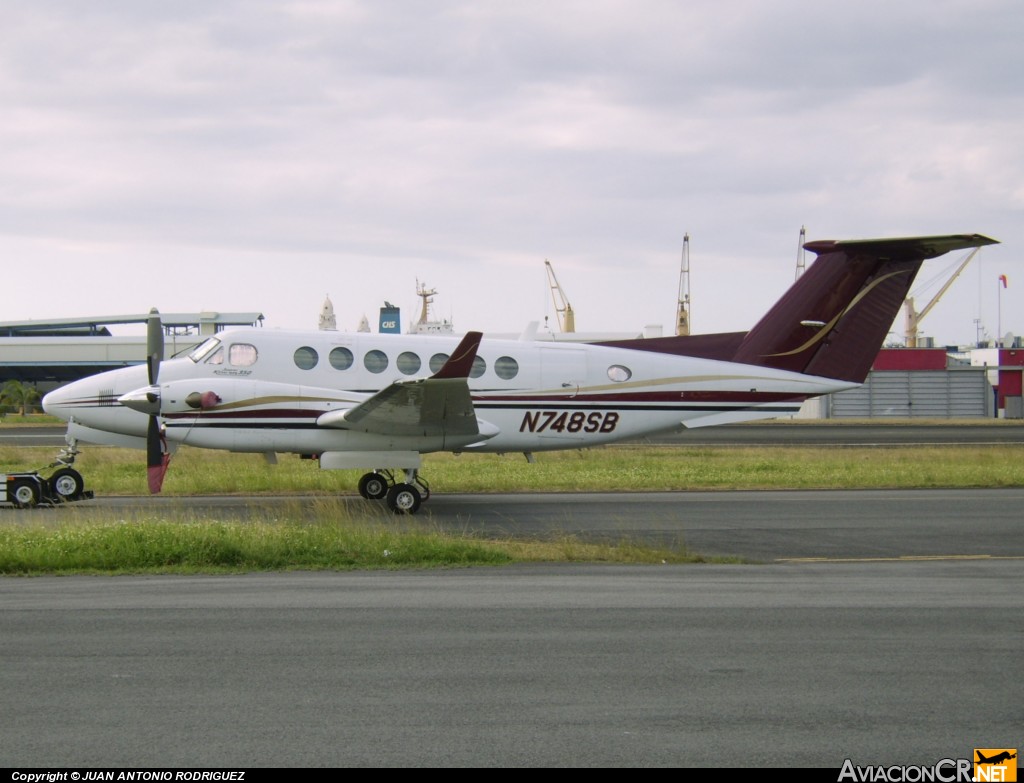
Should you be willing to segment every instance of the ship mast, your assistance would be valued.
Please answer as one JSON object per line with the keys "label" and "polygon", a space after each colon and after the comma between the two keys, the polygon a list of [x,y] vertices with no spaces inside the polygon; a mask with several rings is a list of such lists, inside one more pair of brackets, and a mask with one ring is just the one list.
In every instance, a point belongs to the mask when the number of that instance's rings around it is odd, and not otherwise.
{"label": "ship mast", "polygon": [[427,289],[417,278],[417,295],[422,299],[420,316],[418,324],[424,327],[430,320],[430,306],[433,302],[433,296],[437,293],[436,289]]}

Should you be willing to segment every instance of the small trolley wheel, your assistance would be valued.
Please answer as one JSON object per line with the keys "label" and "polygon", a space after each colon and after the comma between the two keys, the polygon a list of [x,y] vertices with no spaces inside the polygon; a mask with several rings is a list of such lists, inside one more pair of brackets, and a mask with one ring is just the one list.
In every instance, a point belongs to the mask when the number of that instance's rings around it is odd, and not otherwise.
{"label": "small trolley wheel", "polygon": [[10,490],[10,495],[13,503],[20,508],[28,508],[36,506],[40,499],[40,493],[38,484],[28,479],[19,479],[14,482]]}
{"label": "small trolley wheel", "polygon": [[415,514],[419,508],[421,503],[421,497],[419,491],[412,485],[403,483],[392,486],[388,491],[386,500],[389,507],[395,514]]}
{"label": "small trolley wheel", "polygon": [[69,501],[76,500],[82,495],[84,488],[84,479],[78,471],[66,467],[55,472],[49,479],[49,487],[55,499],[59,501]]}
{"label": "small trolley wheel", "polygon": [[358,490],[360,495],[366,499],[377,500],[385,497],[388,492],[388,481],[382,474],[374,472],[365,474],[361,477],[358,483]]}

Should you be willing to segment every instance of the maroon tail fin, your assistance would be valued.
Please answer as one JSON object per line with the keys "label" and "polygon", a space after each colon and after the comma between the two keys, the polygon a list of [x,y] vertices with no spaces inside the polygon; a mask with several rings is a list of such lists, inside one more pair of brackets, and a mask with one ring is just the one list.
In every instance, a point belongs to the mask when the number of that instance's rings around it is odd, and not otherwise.
{"label": "maroon tail fin", "polygon": [[819,256],[809,269],[745,337],[733,357],[734,361],[859,383],[864,381],[901,307],[923,261],[956,250],[998,243],[990,238],[974,234],[870,240],[810,242],[804,246]]}

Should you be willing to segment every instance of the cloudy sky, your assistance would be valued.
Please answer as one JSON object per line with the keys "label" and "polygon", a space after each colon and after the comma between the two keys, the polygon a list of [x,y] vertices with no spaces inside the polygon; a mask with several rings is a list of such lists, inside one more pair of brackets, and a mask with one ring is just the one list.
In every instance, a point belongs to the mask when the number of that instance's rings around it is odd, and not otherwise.
{"label": "cloudy sky", "polygon": [[[576,313],[577,330],[630,331],[652,323],[673,331],[683,238],[689,232],[693,332],[748,329],[793,280],[801,225],[811,240],[978,232],[1003,242],[980,253],[922,325],[942,345],[1024,329],[1024,5],[1018,0],[561,0],[502,2],[355,0],[120,2],[0,0],[0,185],[1,321],[148,311],[262,311],[269,327],[314,328],[324,296],[332,298],[341,328],[352,330],[387,299],[414,315],[417,279],[439,290],[434,309],[461,330],[512,332],[554,313],[543,262],[550,259]],[[920,307],[936,293],[960,253],[927,264],[914,290]]]}

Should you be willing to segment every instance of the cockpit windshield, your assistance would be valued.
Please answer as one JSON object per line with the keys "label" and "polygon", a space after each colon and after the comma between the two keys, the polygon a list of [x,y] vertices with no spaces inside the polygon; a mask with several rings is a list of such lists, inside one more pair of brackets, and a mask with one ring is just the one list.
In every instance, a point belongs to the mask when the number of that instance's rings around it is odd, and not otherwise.
{"label": "cockpit windshield", "polygon": [[193,362],[198,363],[202,361],[217,349],[221,345],[221,340],[215,337],[211,337],[193,350],[188,356]]}

